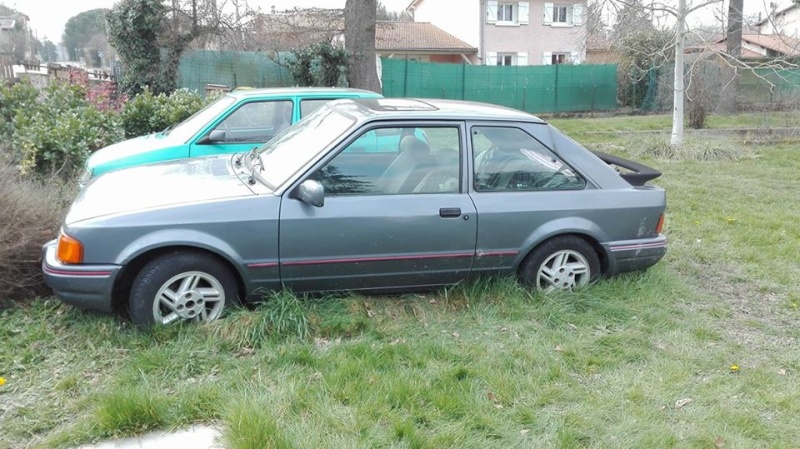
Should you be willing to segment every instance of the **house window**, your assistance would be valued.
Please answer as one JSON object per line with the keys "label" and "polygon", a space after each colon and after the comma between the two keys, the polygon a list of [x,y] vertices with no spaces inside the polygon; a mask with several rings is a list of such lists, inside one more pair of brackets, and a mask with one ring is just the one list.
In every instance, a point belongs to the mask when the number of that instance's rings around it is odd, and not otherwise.
{"label": "house window", "polygon": [[568,23],[568,17],[569,7],[565,5],[554,5],[553,9],[553,13],[552,22],[555,23]]}
{"label": "house window", "polygon": [[563,4],[545,3],[543,11],[543,24],[549,26],[579,26],[583,25],[583,13],[584,5],[580,4]]}
{"label": "house window", "polygon": [[516,2],[505,0],[506,1],[487,0],[486,5],[486,17],[487,23],[491,23],[504,26],[512,26],[527,25],[529,22],[529,10],[530,6],[528,1],[522,1]]}
{"label": "house window", "polygon": [[514,4],[498,4],[497,17],[497,22],[515,22],[514,11]]}
{"label": "house window", "polygon": [[513,52],[501,53],[487,52],[485,59],[485,65],[510,66],[526,66],[529,64],[528,59],[528,53],[524,52]]}
{"label": "house window", "polygon": [[560,64],[564,64],[569,62],[569,53],[553,53],[551,57],[551,64],[553,65]]}
{"label": "house window", "polygon": [[515,55],[513,54],[498,54],[497,57],[497,65],[500,66],[510,66],[515,65],[514,63]]}

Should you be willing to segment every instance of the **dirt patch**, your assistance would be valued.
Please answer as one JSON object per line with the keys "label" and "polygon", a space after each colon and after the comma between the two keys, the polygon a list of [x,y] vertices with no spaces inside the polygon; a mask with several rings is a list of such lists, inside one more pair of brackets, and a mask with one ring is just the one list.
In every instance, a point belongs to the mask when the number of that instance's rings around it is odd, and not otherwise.
{"label": "dirt patch", "polygon": [[787,348],[795,347],[798,339],[793,335],[797,320],[796,314],[787,312],[787,297],[785,293],[760,291],[758,287],[748,280],[740,268],[728,265],[704,265],[694,276],[697,288],[702,294],[703,299],[697,302],[687,304],[690,313],[712,314],[718,322],[717,330],[726,340],[744,347],[749,353],[751,357],[758,358],[758,353],[764,351],[782,351]]}

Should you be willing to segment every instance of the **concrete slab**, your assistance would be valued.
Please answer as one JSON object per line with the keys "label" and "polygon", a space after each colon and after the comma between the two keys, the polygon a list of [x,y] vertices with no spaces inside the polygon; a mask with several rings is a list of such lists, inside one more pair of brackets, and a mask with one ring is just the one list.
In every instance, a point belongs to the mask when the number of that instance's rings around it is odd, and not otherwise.
{"label": "concrete slab", "polygon": [[87,445],[81,446],[75,449],[173,449],[177,448],[206,449],[222,449],[220,442],[221,433],[218,429],[203,425],[195,425],[189,428],[172,432],[153,432],[137,438],[128,438],[103,442],[93,445]]}

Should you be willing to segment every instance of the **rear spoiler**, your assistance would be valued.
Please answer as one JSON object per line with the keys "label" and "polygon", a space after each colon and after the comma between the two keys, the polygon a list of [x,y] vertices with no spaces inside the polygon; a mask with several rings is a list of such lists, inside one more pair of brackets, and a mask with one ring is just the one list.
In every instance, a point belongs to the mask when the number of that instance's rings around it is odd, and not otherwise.
{"label": "rear spoiler", "polygon": [[592,151],[597,157],[617,170],[620,176],[626,181],[633,186],[643,186],[647,182],[661,176],[662,172],[636,162],[627,159],[596,151]]}

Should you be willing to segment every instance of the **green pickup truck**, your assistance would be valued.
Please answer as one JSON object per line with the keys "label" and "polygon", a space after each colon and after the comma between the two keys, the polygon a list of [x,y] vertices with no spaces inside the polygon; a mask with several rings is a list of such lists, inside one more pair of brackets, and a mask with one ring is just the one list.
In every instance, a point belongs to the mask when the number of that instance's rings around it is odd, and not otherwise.
{"label": "green pickup truck", "polygon": [[365,90],[341,88],[269,88],[236,90],[226,94],[182,122],[162,132],[138,137],[114,144],[98,150],[89,157],[81,181],[82,186],[92,178],[109,171],[141,165],[185,158],[240,152],[249,150],[270,140],[281,131],[331,100],[347,98],[381,98],[379,94]]}

